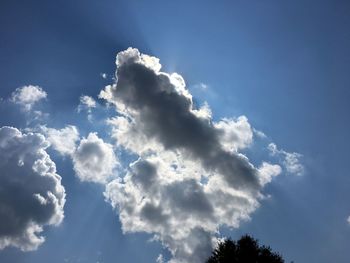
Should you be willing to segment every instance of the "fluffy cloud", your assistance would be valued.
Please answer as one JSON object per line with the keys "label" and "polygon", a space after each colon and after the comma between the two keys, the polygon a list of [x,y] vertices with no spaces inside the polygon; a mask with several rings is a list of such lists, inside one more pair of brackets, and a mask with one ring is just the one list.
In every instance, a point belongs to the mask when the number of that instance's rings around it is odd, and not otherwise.
{"label": "fluffy cloud", "polygon": [[129,48],[117,55],[116,83],[108,86],[98,96],[115,105],[118,116],[108,120],[118,147],[140,157],[131,164],[125,176],[116,179],[107,184],[105,196],[118,211],[124,232],[144,232],[151,233],[169,249],[173,256],[170,262],[203,262],[216,242],[215,236],[220,226],[237,227],[242,220],[248,220],[251,214],[259,205],[262,187],[282,171],[279,166],[264,162],[258,168],[249,162],[248,157],[238,152],[252,144],[253,131],[246,117],[242,116],[236,119],[223,119],[216,122],[212,122],[210,107],[206,104],[198,110],[193,105],[192,96],[186,88],[185,82],[181,76],[175,73],[169,74],[160,71],[161,66],[157,58],[142,54],[136,49]]}
{"label": "fluffy cloud", "polygon": [[47,93],[40,87],[39,86],[27,85],[29,86],[24,86],[16,89],[12,94],[11,97],[11,101],[22,106],[25,111],[27,111],[31,110],[31,109],[35,103],[47,97]]}
{"label": "fluffy cloud", "polygon": [[75,126],[69,125],[64,128],[60,129],[48,128],[45,126],[41,126],[41,130],[47,137],[47,139],[50,143],[54,150],[58,151],[61,155],[73,155],[75,151],[76,147],[76,143],[79,139],[79,134],[78,130]]}
{"label": "fluffy cloud", "polygon": [[244,116],[240,116],[237,120],[225,118],[214,124],[214,126],[217,130],[221,131],[220,140],[223,148],[227,151],[231,152],[246,148],[253,142],[253,132],[247,118]]}
{"label": "fluffy cloud", "polygon": [[45,150],[49,145],[42,134],[32,133],[23,134],[17,128],[5,127],[0,128],[0,168],[1,172],[0,179],[0,249],[10,246],[17,247],[24,251],[34,250],[46,240],[41,234],[45,225],[59,225],[64,217],[65,190],[61,183],[61,178],[56,172],[55,164]]}
{"label": "fluffy cloud", "polygon": [[76,126],[69,125],[61,129],[49,128],[45,126],[41,126],[40,130],[46,135],[51,147],[63,156],[68,156],[72,159],[73,167],[77,177],[82,181],[101,183],[105,183],[112,178],[116,168],[119,163],[114,153],[112,145],[105,143],[102,139],[98,137],[97,133],[89,133],[87,137],[80,140],[79,132]]}
{"label": "fluffy cloud", "polygon": [[114,170],[118,164],[116,157],[113,150],[112,145],[106,143],[98,137],[96,133],[90,133],[87,138],[84,138],[81,140],[79,145],[72,155],[73,165],[74,170],[81,181],[85,181],[101,183],[106,183],[113,175]]}
{"label": "fluffy cloud", "polygon": [[272,156],[276,156],[282,159],[282,163],[288,173],[297,175],[301,176],[304,172],[304,166],[301,164],[300,159],[302,156],[301,154],[294,152],[291,153],[278,148],[275,143],[271,143],[267,146],[269,151]]}
{"label": "fluffy cloud", "polygon": [[272,178],[278,175],[282,172],[282,170],[280,166],[276,164],[272,164],[265,162],[263,162],[259,168],[260,180],[261,185],[264,185],[270,182],[271,182]]}

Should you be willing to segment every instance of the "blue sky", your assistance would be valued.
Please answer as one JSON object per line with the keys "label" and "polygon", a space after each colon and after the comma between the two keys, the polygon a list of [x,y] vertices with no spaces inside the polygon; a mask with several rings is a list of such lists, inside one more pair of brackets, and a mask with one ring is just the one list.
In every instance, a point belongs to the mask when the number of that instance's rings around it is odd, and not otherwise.
{"label": "blue sky", "polygon": [[[40,132],[38,127],[44,125],[55,130],[74,124],[79,130],[80,141],[94,131],[109,145],[114,145],[111,126],[105,124],[106,119],[116,116],[113,106],[107,107],[104,100],[98,99],[98,93],[112,83],[116,68],[115,59],[117,53],[133,46],[141,52],[159,58],[164,72],[176,72],[183,77],[193,97],[194,104],[200,106],[206,101],[211,108],[213,121],[217,122],[223,118],[235,118],[242,115],[247,117],[252,128],[264,132],[268,138],[254,137],[254,143],[242,151],[257,168],[263,160],[282,166],[282,172],[261,190],[268,198],[259,201],[260,207],[250,212],[250,221],[242,220],[238,228],[220,227],[221,235],[237,238],[244,233],[249,233],[282,254],[288,262],[348,262],[347,249],[350,242],[350,226],[346,219],[350,216],[349,193],[350,179],[347,164],[349,160],[348,152],[350,81],[349,73],[350,59],[350,4],[346,1],[180,1],[67,1],[4,1],[0,2],[0,112],[0,126],[13,126],[25,133],[30,129]],[[171,252],[158,241],[150,242],[153,234],[139,231],[123,235],[118,210],[105,200],[105,187],[102,183],[86,182],[78,176],[71,157],[50,147],[46,150],[55,164],[66,193],[63,219],[58,226],[44,226],[45,241],[36,250],[28,252],[9,246],[0,251],[0,262],[154,262],[160,253],[166,261],[172,258]],[[30,85],[39,86],[48,94],[28,112],[10,99],[15,89]],[[288,173],[283,164],[282,148],[286,153],[298,153],[302,155],[298,160],[304,168],[302,175]],[[77,111],[81,94],[93,97],[98,103],[96,108]],[[139,153],[122,151],[112,148],[119,162],[127,166]],[[279,152],[273,157],[267,146],[270,142],[277,145]],[[34,110],[50,114],[33,121]],[[87,120],[88,110],[92,111],[92,121]]]}

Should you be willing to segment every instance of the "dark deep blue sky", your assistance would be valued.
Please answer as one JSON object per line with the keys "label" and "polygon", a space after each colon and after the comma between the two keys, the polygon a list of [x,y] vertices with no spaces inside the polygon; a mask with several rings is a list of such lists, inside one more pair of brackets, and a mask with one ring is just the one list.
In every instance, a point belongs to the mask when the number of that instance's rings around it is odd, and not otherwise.
{"label": "dark deep blue sky", "polygon": [[[190,88],[201,82],[209,86],[209,92],[201,92],[193,88],[195,99],[209,102],[215,117],[246,115],[254,127],[263,131],[282,148],[302,154],[307,173],[300,177],[282,175],[265,190],[273,197],[263,202],[261,207],[252,215],[252,220],[234,231],[222,230],[235,239],[244,233],[250,233],[283,254],[287,259],[298,263],[315,262],[348,262],[348,250],[350,242],[350,226],[345,220],[350,214],[349,136],[350,64],[350,1],[342,1],[154,1],[80,0],[34,1],[0,0],[0,97],[7,99],[15,88],[29,84],[41,86],[47,91],[51,125],[59,127],[79,122],[79,116],[68,114],[77,107],[81,93],[96,97],[101,89],[112,81],[101,78],[100,73],[114,74],[116,53],[131,46],[160,59],[165,71],[181,73]],[[153,262],[162,249],[158,243],[147,243],[148,235],[138,234],[122,235],[118,218],[103,198],[103,189],[91,184],[81,183],[74,177],[71,164],[52,153],[67,192],[65,219],[62,226],[45,230],[46,242],[35,252],[24,253],[12,248],[0,252],[0,262],[36,263],[53,262],[110,262]],[[25,121],[12,106],[2,104],[0,108],[0,124],[25,128]]]}

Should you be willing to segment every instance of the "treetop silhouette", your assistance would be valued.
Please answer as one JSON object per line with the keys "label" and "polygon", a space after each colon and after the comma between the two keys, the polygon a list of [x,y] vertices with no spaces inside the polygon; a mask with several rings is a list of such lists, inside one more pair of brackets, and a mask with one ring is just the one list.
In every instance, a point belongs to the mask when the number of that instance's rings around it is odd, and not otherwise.
{"label": "treetop silhouette", "polygon": [[243,235],[238,241],[234,241],[230,239],[227,239],[219,243],[216,249],[212,253],[212,254],[206,263],[285,263],[281,255],[272,251],[272,249],[268,246],[260,246],[258,240],[255,239],[248,235]]}

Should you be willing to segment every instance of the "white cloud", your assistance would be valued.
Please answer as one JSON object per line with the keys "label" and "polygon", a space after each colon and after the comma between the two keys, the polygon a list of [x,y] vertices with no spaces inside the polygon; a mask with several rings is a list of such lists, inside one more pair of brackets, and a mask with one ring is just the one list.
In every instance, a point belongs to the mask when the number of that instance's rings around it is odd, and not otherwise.
{"label": "white cloud", "polygon": [[347,223],[350,224],[350,215],[347,219]]}
{"label": "white cloud", "polygon": [[79,134],[78,130],[75,126],[69,125],[64,128],[60,129],[48,128],[45,126],[41,126],[41,129],[43,133],[47,136],[47,139],[50,143],[54,150],[58,151],[61,155],[72,155],[75,151],[76,147],[76,143],[79,139]]}
{"label": "white cloud", "polygon": [[282,149],[278,149],[276,145],[277,144],[271,143],[267,146],[269,151],[272,156],[276,156],[282,158],[282,163],[287,172],[291,174],[297,175],[299,176],[304,174],[304,166],[301,164],[300,159],[302,156],[301,154],[294,152],[291,153],[286,151]]}
{"label": "white cloud", "polygon": [[91,97],[86,95],[82,95],[80,98],[80,105],[78,106],[89,108],[87,109],[94,108],[96,107],[96,101]]}
{"label": "white cloud", "polygon": [[114,177],[115,170],[119,164],[118,160],[114,153],[112,145],[105,143],[102,139],[98,137],[97,133],[89,133],[87,137],[80,140],[79,131],[75,126],[69,125],[61,129],[48,128],[45,126],[41,126],[40,129],[46,136],[52,148],[63,156],[68,156],[72,159],[73,167],[77,177],[82,181],[101,183],[106,183]]}
{"label": "white cloud", "polygon": [[225,118],[214,124],[215,128],[221,131],[220,137],[220,141],[222,145],[225,150],[231,152],[246,148],[252,144],[253,140],[253,132],[248,120],[245,116],[241,116],[236,119],[232,119]]}
{"label": "white cloud", "polygon": [[5,126],[0,129],[0,170],[2,171],[0,175],[0,249],[10,246],[17,247],[24,251],[36,250],[46,239],[41,235],[44,226],[51,225],[57,225],[62,222],[64,215],[63,209],[65,202],[65,190],[61,183],[61,178],[56,172],[55,164],[45,150],[49,144],[43,135],[36,133],[28,133],[24,134],[15,128]]}
{"label": "white cloud", "polygon": [[72,155],[73,167],[78,177],[81,181],[84,181],[100,183],[105,183],[114,175],[114,170],[118,164],[117,159],[113,151],[112,145],[106,143],[98,137],[96,133],[90,133],[87,138],[83,138],[80,143],[76,150]]}
{"label": "white cloud", "polygon": [[12,94],[11,97],[11,101],[22,106],[25,111],[30,111],[34,104],[43,99],[47,97],[47,93],[40,87],[39,86],[27,85],[29,86],[24,86],[16,89]]}
{"label": "white cloud", "polygon": [[136,49],[130,48],[117,54],[117,83],[108,86],[100,92],[99,97],[105,99],[109,103],[115,105],[118,115],[108,120],[108,124],[112,127],[112,136],[116,141],[116,147],[120,150],[126,150],[139,157],[137,161],[131,163],[125,176],[117,178],[107,184],[105,194],[106,198],[118,212],[124,232],[144,232],[151,233],[169,249],[173,256],[170,262],[204,262],[217,240],[216,235],[219,228],[224,225],[233,228],[238,227],[241,221],[250,219],[250,214],[257,208],[262,197],[262,187],[281,172],[280,166],[264,162],[257,168],[239,151],[251,145],[253,138],[253,131],[246,117],[242,116],[236,119],[223,119],[217,122],[212,121],[210,107],[206,104],[200,109],[195,108],[190,94],[182,77],[177,73],[169,74],[160,71],[161,67],[159,59],[142,54]]}
{"label": "white cloud", "polygon": [[259,167],[260,179],[261,184],[264,185],[270,182],[271,182],[272,178],[280,174],[282,171],[281,167],[279,165],[267,163],[268,162],[263,162],[261,166]]}

